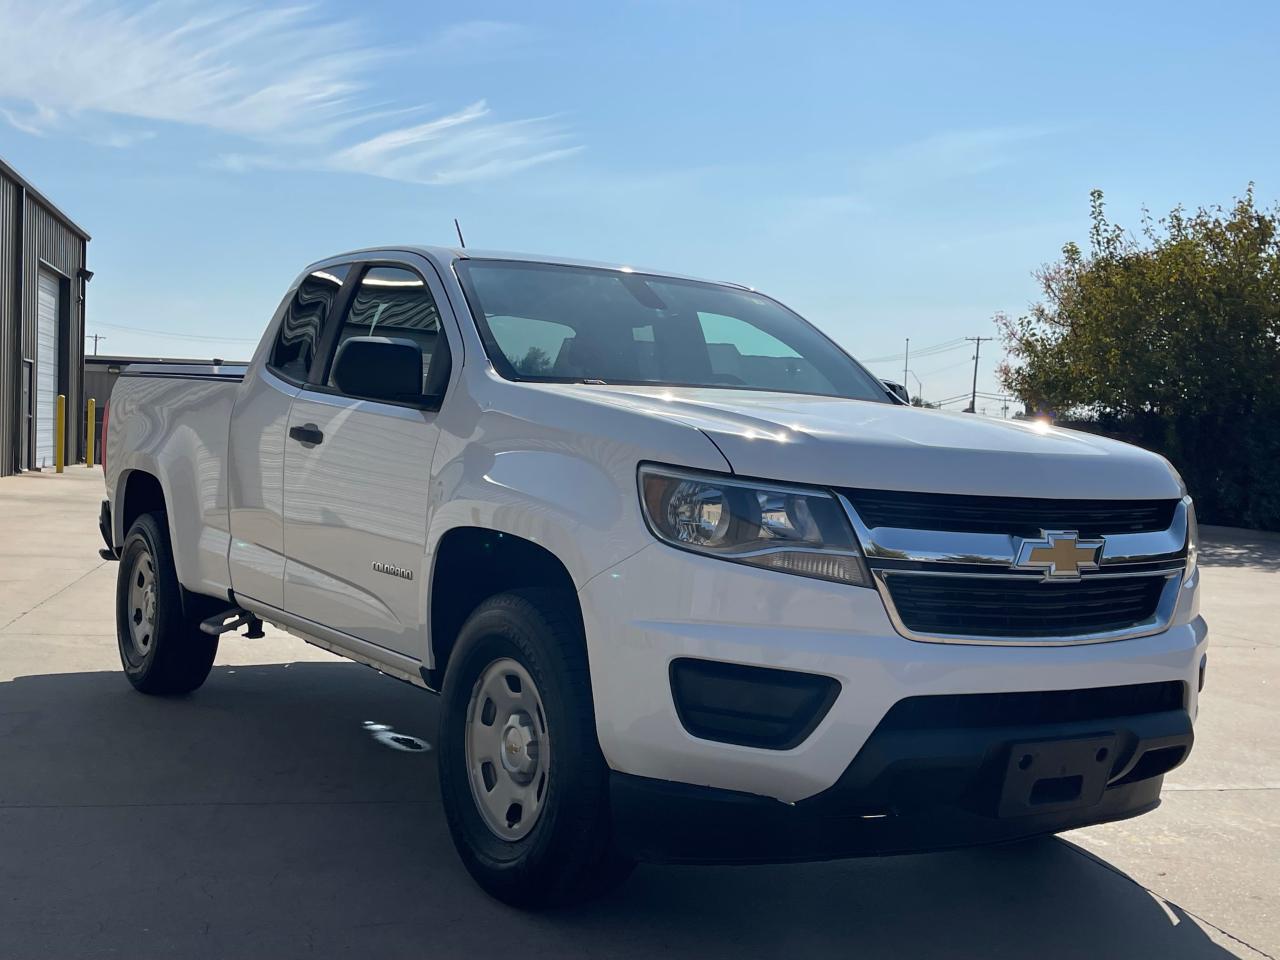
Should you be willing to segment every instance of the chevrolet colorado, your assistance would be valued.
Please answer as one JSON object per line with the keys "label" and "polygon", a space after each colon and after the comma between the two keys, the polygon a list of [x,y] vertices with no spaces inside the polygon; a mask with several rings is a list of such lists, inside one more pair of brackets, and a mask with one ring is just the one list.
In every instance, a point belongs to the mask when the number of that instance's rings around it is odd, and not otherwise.
{"label": "chevrolet colorado", "polygon": [[106,497],[100,518],[108,555],[118,559],[118,646],[127,678],[145,694],[188,693],[207,678],[221,632],[269,622],[307,641],[440,695],[436,746],[444,811],[461,860],[486,891],[515,905],[561,904],[609,888],[638,860],[725,863],[889,854],[1018,839],[1141,814],[1158,805],[1163,775],[1187,757],[1205,663],[1206,627],[1199,614],[1195,510],[1177,473],[1161,457],[1114,441],[1052,427],[912,408],[820,332],[776,301],[748,287],[580,262],[458,249],[402,247],[356,251],[312,264],[293,282],[248,365],[130,366],[116,385],[104,429]]}

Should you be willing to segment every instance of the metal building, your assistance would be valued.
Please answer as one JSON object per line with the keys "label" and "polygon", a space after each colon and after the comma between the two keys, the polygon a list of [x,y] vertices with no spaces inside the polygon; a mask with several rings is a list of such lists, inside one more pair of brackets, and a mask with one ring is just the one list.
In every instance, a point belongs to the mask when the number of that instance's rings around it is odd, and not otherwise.
{"label": "metal building", "polygon": [[85,288],[92,274],[86,267],[88,234],[0,158],[0,476],[28,469],[51,469],[54,462],[56,396],[65,395],[65,462],[74,463],[83,455],[83,364]]}

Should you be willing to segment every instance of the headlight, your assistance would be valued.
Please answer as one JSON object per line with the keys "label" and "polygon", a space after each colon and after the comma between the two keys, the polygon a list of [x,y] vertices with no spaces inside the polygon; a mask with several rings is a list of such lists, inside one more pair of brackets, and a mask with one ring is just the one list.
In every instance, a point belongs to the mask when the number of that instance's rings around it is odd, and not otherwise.
{"label": "headlight", "polygon": [[1186,508],[1187,534],[1186,566],[1184,579],[1189,579],[1196,571],[1198,560],[1198,523],[1194,504],[1190,496],[1185,496],[1184,501]]}
{"label": "headlight", "polygon": [[649,528],[661,540],[676,547],[737,562],[820,579],[864,586],[871,584],[851,527],[841,505],[832,494],[819,490],[738,480],[720,476],[644,466],[639,471],[641,503]]}

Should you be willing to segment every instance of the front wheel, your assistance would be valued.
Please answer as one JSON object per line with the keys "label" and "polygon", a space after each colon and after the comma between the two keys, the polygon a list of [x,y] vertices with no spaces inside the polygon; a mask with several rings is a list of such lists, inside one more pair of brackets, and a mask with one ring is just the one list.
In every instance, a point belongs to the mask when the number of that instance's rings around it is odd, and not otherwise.
{"label": "front wheel", "polygon": [[200,631],[198,617],[186,612],[173,561],[165,515],[159,512],[140,515],[129,530],[121,553],[116,596],[118,646],[125,674],[135,688],[144,693],[166,695],[187,693],[201,686],[210,673],[219,640]]}
{"label": "front wheel", "polygon": [[506,903],[523,907],[559,905],[584,900],[608,890],[627,876],[633,864],[613,852],[608,801],[608,772],[596,738],[585,649],[577,616],[569,600],[544,591],[516,591],[491,598],[479,606],[462,628],[449,665],[442,693],[438,762],[444,806],[454,843],[468,871],[487,892]]}

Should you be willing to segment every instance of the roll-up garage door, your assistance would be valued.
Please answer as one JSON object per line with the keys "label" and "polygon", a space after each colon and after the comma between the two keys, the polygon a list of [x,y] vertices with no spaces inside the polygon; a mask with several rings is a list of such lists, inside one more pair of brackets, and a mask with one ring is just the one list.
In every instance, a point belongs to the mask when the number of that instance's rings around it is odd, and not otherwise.
{"label": "roll-up garage door", "polygon": [[58,389],[58,328],[60,285],[58,278],[42,272],[38,277],[36,391],[35,428],[35,467],[48,469],[54,465],[55,432],[55,408]]}

